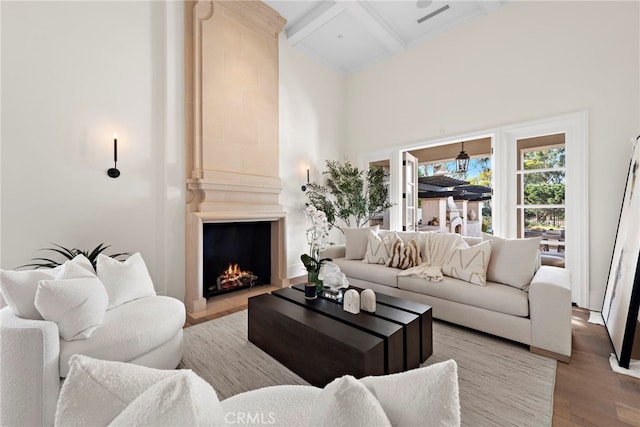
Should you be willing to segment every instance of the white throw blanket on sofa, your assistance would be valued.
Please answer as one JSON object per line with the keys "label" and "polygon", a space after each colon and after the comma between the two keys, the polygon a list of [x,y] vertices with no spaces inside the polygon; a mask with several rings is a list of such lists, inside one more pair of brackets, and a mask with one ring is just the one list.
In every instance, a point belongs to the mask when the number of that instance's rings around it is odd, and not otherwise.
{"label": "white throw blanket on sofa", "polygon": [[421,238],[420,247],[422,259],[421,265],[404,270],[397,275],[402,276],[415,276],[435,282],[443,280],[442,268],[453,250],[470,247],[459,234],[447,233],[424,233],[419,237]]}

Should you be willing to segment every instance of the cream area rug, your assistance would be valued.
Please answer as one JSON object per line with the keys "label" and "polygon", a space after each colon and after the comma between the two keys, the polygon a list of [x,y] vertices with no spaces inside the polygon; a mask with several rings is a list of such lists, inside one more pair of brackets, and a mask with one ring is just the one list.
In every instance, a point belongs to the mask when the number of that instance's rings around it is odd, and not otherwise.
{"label": "cream area rug", "polygon": [[[478,427],[485,426],[551,426],[556,360],[530,353],[527,348],[511,342],[442,322],[434,321],[434,353],[422,366],[454,358],[458,365],[462,425]],[[181,367],[191,369],[211,384],[221,400],[242,392],[267,386],[286,384],[307,384],[305,381],[247,340],[247,312],[246,310],[185,329],[185,347]]]}

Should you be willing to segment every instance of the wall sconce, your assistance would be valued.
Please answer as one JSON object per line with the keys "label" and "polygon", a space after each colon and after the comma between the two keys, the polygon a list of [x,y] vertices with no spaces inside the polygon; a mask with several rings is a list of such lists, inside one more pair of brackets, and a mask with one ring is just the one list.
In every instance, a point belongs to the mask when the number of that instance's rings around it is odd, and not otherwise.
{"label": "wall sconce", "polygon": [[114,133],[114,166],[113,168],[109,168],[107,172],[108,176],[112,178],[116,178],[120,176],[120,172],[117,168],[117,133]]}
{"label": "wall sconce", "polygon": [[462,150],[456,158],[455,160],[456,162],[456,171],[459,173],[466,173],[468,169],[469,157],[469,156],[464,150],[464,140],[462,143]]}
{"label": "wall sconce", "polygon": [[304,193],[307,189],[307,184],[309,184],[310,180],[310,170],[308,167],[306,172],[307,176],[306,184],[305,184],[301,186],[301,189]]}

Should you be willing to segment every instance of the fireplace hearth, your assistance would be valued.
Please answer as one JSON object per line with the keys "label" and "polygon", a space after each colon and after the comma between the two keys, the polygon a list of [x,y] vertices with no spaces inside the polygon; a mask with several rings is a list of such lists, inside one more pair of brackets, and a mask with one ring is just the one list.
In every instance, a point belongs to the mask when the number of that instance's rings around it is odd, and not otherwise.
{"label": "fireplace hearth", "polygon": [[264,284],[269,282],[271,274],[271,222],[203,223],[203,295],[207,298]]}

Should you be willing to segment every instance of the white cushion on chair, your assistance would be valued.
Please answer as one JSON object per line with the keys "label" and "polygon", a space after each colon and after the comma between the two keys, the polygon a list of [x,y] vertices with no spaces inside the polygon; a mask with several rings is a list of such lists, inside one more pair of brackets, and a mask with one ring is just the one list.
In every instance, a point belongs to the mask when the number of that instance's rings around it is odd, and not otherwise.
{"label": "white cushion on chair", "polygon": [[0,270],[0,287],[4,299],[7,304],[16,315],[25,319],[42,320],[42,316],[35,306],[34,302],[37,289],[40,280],[55,279],[60,273],[64,267],[60,266],[53,269],[42,269],[22,271],[4,270]]}
{"label": "white cushion on chair", "polygon": [[55,424],[60,426],[75,425],[222,425],[224,421],[222,408],[212,387],[190,370],[160,370],[124,363],[100,360],[74,354],[70,361],[71,367],[69,375],[62,388],[57,407]]}
{"label": "white cushion on chair", "polygon": [[60,337],[69,341],[89,338],[98,327],[102,324],[108,302],[108,297],[103,285],[97,277],[89,278],[64,279],[60,280],[41,280],[35,298],[35,306],[45,319],[55,322],[58,326]]}
{"label": "white cushion on chair", "polygon": [[332,381],[321,392],[311,412],[309,426],[345,427],[360,426],[375,426],[379,427],[392,426],[381,404],[367,387],[352,376],[346,375]]}
{"label": "white cushion on chair", "polygon": [[419,426],[424,425],[459,426],[461,422],[457,368],[457,363],[451,359],[446,361],[400,373],[382,376],[369,376],[360,380],[373,394],[381,404],[388,418],[393,426]]}
{"label": "white cushion on chair", "polygon": [[69,369],[68,364],[70,357],[74,354],[80,354],[101,359],[126,362],[133,360],[171,340],[185,324],[185,308],[182,302],[174,298],[163,296],[154,296],[139,299],[118,306],[106,312],[103,325],[93,333],[90,339],[73,341],[60,340],[60,377],[66,377]]}
{"label": "white cushion on chair", "polygon": [[149,274],[144,261],[140,253],[135,253],[126,260],[122,262],[102,254],[98,255],[97,262],[97,273],[98,277],[103,283],[109,296],[109,301],[108,310],[125,303],[140,298],[156,295],[152,280]]}
{"label": "white cushion on chair", "polygon": [[[0,289],[5,301],[15,314],[22,318],[37,320],[42,320],[42,316],[35,306],[35,296],[40,280],[49,280],[59,278],[70,267],[79,267],[89,272],[93,273],[93,268],[90,261],[83,255],[79,255],[74,258],[57,267],[52,269],[46,268],[40,269],[19,271],[7,270],[0,270]],[[67,278],[85,277],[83,274]]]}

